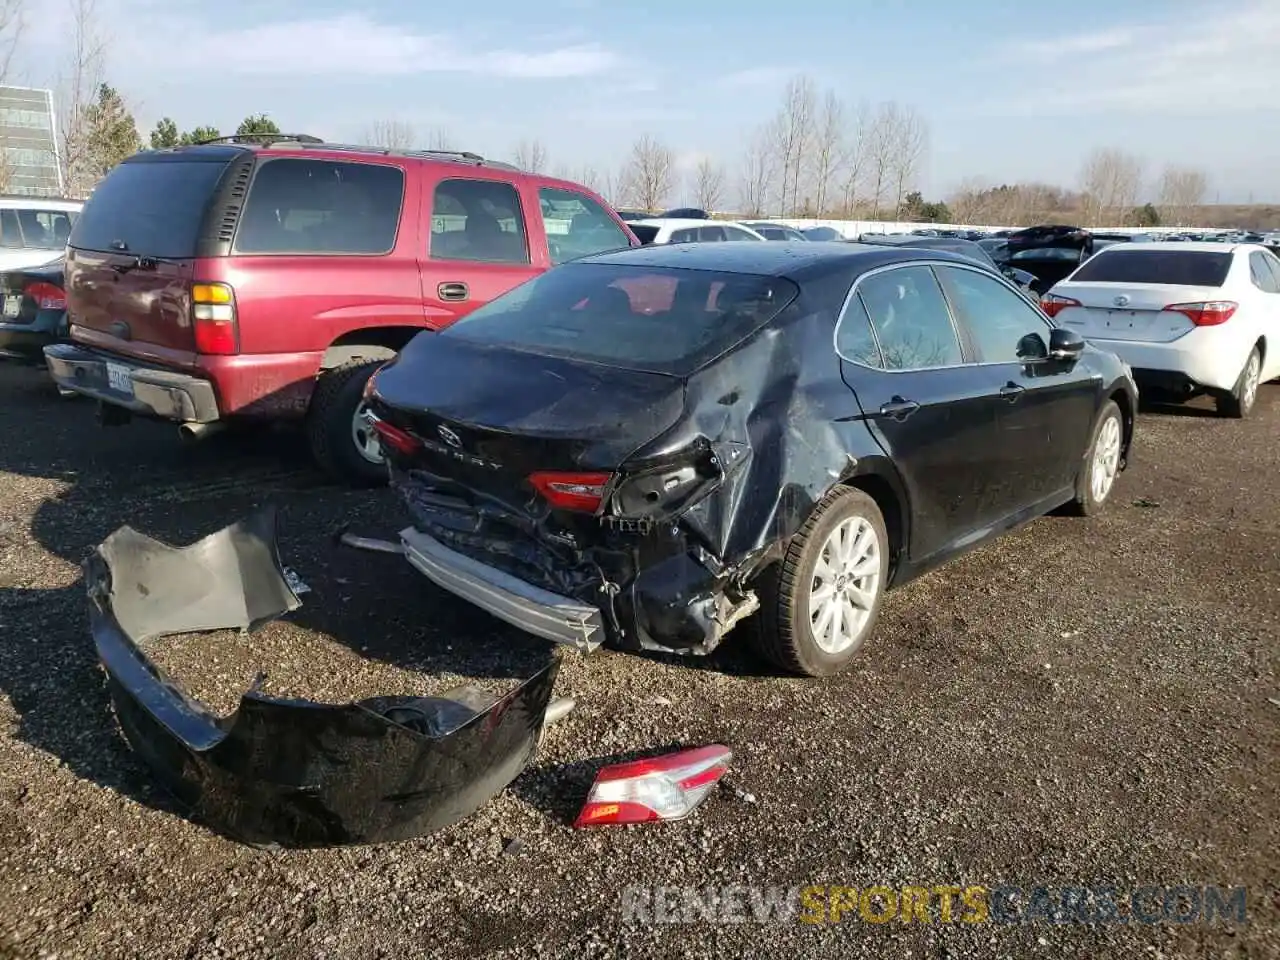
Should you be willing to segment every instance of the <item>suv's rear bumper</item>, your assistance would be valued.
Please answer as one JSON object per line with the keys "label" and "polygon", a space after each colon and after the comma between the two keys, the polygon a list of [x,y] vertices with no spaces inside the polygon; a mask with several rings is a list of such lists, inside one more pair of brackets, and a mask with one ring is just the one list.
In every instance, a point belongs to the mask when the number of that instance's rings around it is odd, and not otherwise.
{"label": "suv's rear bumper", "polygon": [[[186,374],[144,366],[121,357],[113,356],[72,344],[53,344],[44,349],[45,361],[52,377],[59,387],[142,415],[179,422],[207,423],[219,420],[219,409],[213,385],[206,380]],[[130,392],[111,386],[108,374],[108,363],[126,373],[132,388]]]}

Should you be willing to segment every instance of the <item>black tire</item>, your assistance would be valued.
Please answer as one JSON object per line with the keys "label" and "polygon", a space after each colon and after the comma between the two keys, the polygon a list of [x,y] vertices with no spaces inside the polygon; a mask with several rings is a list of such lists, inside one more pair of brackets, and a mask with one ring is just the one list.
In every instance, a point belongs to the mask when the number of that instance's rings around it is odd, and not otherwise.
{"label": "black tire", "polygon": [[[1261,381],[1261,354],[1256,345],[1251,351],[1231,392],[1217,396],[1216,407],[1219,416],[1235,419],[1243,419],[1251,413],[1256,401],[1257,391]],[[1248,380],[1251,375],[1253,381],[1250,390]]]}
{"label": "black tire", "polygon": [[[758,653],[774,665],[786,671],[812,677],[827,677],[845,670],[854,659],[875,627],[888,577],[890,546],[884,519],[874,500],[862,490],[840,487],[830,492],[815,508],[802,528],[793,538],[782,561],[763,573],[755,585],[761,602],[753,638]],[[822,649],[813,635],[809,605],[818,560],[827,541],[838,525],[851,518],[861,518],[868,522],[879,540],[879,573],[869,614],[852,645],[836,653]]]}
{"label": "black tire", "polygon": [[307,438],[314,460],[330,476],[351,486],[367,487],[385,484],[389,478],[385,461],[376,463],[365,457],[357,446],[353,433],[353,420],[363,400],[363,391],[369,378],[386,361],[355,359],[324,372],[319,376],[311,399],[306,422]]}
{"label": "black tire", "polygon": [[1089,444],[1076,481],[1076,496],[1067,506],[1067,512],[1076,516],[1093,516],[1099,513],[1110,499],[1119,471],[1121,461],[1117,461],[1116,475],[1102,497],[1098,498],[1094,493],[1093,478],[1094,471],[1100,468],[1096,454],[1105,425],[1112,420],[1118,425],[1121,446],[1118,455],[1124,457],[1124,420],[1119,407],[1114,401],[1108,400],[1103,406],[1094,423]]}

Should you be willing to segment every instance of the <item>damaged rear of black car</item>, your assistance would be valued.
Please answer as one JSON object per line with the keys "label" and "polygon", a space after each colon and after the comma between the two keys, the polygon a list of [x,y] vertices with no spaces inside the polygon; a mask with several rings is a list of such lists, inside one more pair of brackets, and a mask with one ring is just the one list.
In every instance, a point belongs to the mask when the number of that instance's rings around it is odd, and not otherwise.
{"label": "damaged rear of black car", "polygon": [[[760,610],[753,635],[761,652],[780,667],[809,675],[831,675],[847,665],[873,626],[884,590],[1007,528],[1080,495],[1080,469],[1108,386],[1129,396],[1123,367],[1050,322],[995,273],[949,253],[809,243],[654,247],[583,259],[536,278],[439,333],[420,335],[371,381],[365,400],[413,524],[400,533],[407,559],[439,585],[534,634],[588,651],[603,643],[625,649],[707,654],[740,620]],[[916,305],[927,310],[932,261],[986,277],[1027,312],[1018,347],[1031,352],[1014,366],[1057,373],[1058,409],[1038,408],[1046,442],[1053,414],[1061,455],[1041,457],[1042,476],[1003,482],[1004,496],[958,507],[952,500],[996,481],[1000,455],[969,456],[966,444],[999,444],[1005,371],[979,363],[930,381],[937,396],[903,397],[917,387],[876,344],[877,364],[847,359],[836,347],[837,321],[861,303],[851,284],[878,271],[925,260],[922,273],[891,276],[900,332]],[[955,360],[977,359],[977,346],[957,333],[939,290],[940,313],[928,318],[955,336]]]}

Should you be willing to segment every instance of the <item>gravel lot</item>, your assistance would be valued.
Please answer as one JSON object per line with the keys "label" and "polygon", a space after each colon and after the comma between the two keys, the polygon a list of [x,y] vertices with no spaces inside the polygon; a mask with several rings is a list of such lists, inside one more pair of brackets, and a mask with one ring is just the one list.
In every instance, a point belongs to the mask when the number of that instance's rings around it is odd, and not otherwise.
{"label": "gravel lot", "polygon": [[[1050,517],[889,597],[879,632],[854,673],[827,683],[771,677],[734,643],[707,664],[608,653],[566,659],[556,692],[578,697],[579,710],[551,730],[535,765],[477,816],[439,835],[398,845],[278,854],[236,845],[181,817],[120,740],[91,646],[77,562],[122,522],[174,542],[191,542],[270,500],[283,506],[282,553],[312,589],[302,610],[244,643],[189,637],[161,657],[204,699],[226,708],[260,670],[273,690],[329,699],[436,689],[460,677],[506,682],[538,659],[541,645],[437,591],[399,559],[334,549],[329,534],[342,521],[375,536],[396,531],[402,516],[388,492],[354,493],[324,485],[290,439],[225,436],[188,448],[160,424],[100,430],[87,403],[58,398],[39,372],[0,368],[0,891],[0,956],[119,957],[735,956],[772,957],[1280,957],[1280,656],[1280,384],[1264,387],[1255,419],[1229,423],[1199,408],[1142,415],[1135,459],[1106,514],[1090,521]],[[646,925],[622,922],[619,891],[626,884],[917,884],[1213,884],[1249,886],[1249,924],[1127,926],[908,924]],[[723,790],[685,823],[582,833],[568,826],[602,757],[710,740],[735,748],[734,781],[755,803]]]}

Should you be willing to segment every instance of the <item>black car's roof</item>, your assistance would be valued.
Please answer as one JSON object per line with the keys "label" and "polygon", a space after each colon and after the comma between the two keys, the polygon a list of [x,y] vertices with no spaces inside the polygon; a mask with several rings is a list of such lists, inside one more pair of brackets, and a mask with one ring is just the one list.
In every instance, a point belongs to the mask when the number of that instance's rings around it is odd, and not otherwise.
{"label": "black car's roof", "polygon": [[789,278],[799,280],[820,276],[833,270],[855,268],[866,270],[893,263],[923,260],[933,260],[974,265],[975,257],[913,246],[884,246],[841,241],[786,241],[782,242],[717,242],[653,245],[591,256],[573,262],[680,268]]}

